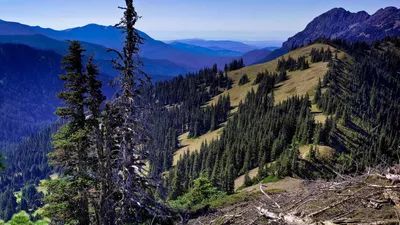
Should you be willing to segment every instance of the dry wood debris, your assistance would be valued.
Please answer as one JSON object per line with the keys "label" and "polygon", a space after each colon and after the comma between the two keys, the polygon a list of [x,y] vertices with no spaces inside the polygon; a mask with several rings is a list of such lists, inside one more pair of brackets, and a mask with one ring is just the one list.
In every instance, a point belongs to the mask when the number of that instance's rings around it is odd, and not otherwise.
{"label": "dry wood debris", "polygon": [[[400,166],[399,169],[392,168],[387,170],[370,170],[365,174],[357,176],[339,176],[338,180],[332,181],[325,181],[321,180],[313,181],[304,181],[304,186],[301,190],[295,191],[287,191],[279,193],[269,193],[265,191],[265,184],[259,184],[259,192],[261,193],[258,198],[240,206],[232,206],[231,208],[221,209],[216,212],[189,222],[189,224],[262,224],[313,225],[356,224],[400,224],[400,184],[397,184],[400,179]],[[207,221],[206,217],[213,218]]]}

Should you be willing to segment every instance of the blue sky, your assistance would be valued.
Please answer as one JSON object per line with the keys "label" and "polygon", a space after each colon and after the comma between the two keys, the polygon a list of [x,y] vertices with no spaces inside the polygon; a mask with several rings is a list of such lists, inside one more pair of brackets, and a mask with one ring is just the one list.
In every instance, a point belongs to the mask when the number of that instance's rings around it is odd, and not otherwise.
{"label": "blue sky", "polygon": [[[244,40],[284,40],[301,30],[315,17],[334,7],[342,7],[350,11],[354,12],[363,10],[371,14],[384,7],[389,6],[400,7],[400,0],[135,0],[135,4],[139,13],[143,18],[138,22],[138,28],[159,40],[167,40],[189,38]],[[124,0],[0,0],[0,19],[19,22],[31,25],[38,25],[55,29],[64,29],[84,25],[90,23],[96,23],[106,25],[117,23],[121,15],[121,11],[116,7],[123,4]]]}

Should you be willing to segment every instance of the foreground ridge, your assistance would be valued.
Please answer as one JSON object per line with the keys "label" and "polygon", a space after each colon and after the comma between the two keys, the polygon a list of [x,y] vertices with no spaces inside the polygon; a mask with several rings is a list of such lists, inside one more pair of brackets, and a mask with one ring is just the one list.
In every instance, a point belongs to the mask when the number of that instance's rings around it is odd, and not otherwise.
{"label": "foreground ridge", "polygon": [[290,225],[327,224],[399,224],[398,211],[400,208],[400,185],[395,183],[399,180],[400,174],[393,174],[397,171],[398,166],[385,170],[378,168],[370,169],[362,175],[354,176],[345,176],[338,173],[338,179],[331,181],[325,181],[321,180],[311,181],[303,180],[298,188],[290,190],[282,190],[270,189],[276,185],[257,184],[259,189],[247,194],[250,198],[246,201],[221,208],[207,215],[192,220],[187,224],[286,224]]}

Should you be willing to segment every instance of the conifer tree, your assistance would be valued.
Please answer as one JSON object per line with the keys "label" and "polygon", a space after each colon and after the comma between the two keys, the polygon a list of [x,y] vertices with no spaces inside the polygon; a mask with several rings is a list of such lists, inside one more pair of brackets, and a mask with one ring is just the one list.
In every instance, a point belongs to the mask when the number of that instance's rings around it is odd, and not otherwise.
{"label": "conifer tree", "polygon": [[249,175],[249,171],[246,171],[244,177],[244,181],[243,185],[247,187],[252,185],[252,183],[251,179]]}
{"label": "conifer tree", "polygon": [[260,180],[261,179],[264,178],[266,175],[266,153],[264,153],[261,158],[259,164],[258,176]]}
{"label": "conifer tree", "polygon": [[171,183],[171,190],[169,190],[169,199],[171,199],[173,200],[180,196],[184,193],[183,186],[182,187],[183,181],[182,173],[183,171],[183,164],[180,160],[177,165],[177,169],[173,171],[175,172]]}
{"label": "conifer tree", "polygon": [[232,160],[228,160],[228,163],[226,164],[225,173],[226,181],[224,191],[225,191],[229,194],[233,194],[235,190],[234,189],[234,182],[236,178],[236,173],[234,168],[233,161]]}
{"label": "conifer tree", "polygon": [[320,104],[322,92],[322,84],[320,79],[319,79],[317,87],[315,93],[314,100],[313,100],[315,105],[316,104],[317,104],[319,108],[320,106]]}
{"label": "conifer tree", "polygon": [[342,125],[347,126],[350,120],[349,110],[347,107],[343,110],[340,121]]}
{"label": "conifer tree", "polygon": [[110,200],[110,196],[113,196],[110,190],[112,185],[111,180],[111,173],[108,165],[110,165],[109,160],[109,155],[106,154],[105,147],[105,130],[100,127],[105,127],[107,123],[103,123],[105,116],[101,116],[101,107],[106,98],[101,90],[102,86],[102,82],[98,79],[99,73],[99,69],[93,62],[93,55],[89,57],[86,67],[86,72],[87,80],[86,78],[87,96],[86,100],[87,112],[87,132],[89,144],[88,150],[92,155],[87,162],[90,166],[90,171],[93,171],[94,175],[92,175],[93,188],[90,194],[91,203],[93,206],[95,214],[94,216],[94,220],[98,224],[110,224],[114,219],[115,213],[112,208]]}
{"label": "conifer tree", "polygon": [[[87,153],[88,142],[85,129],[86,125],[84,108],[85,96],[87,92],[85,83],[86,79],[82,62],[84,49],[78,41],[70,41],[69,54],[63,58],[63,68],[67,73],[59,76],[65,82],[64,85],[65,90],[59,93],[58,97],[64,101],[65,107],[59,107],[55,113],[68,121],[54,136],[54,140],[53,144],[56,149],[53,153],[49,154],[52,164],[62,169],[64,182],[68,182],[72,188],[69,196],[71,200],[61,199],[52,195],[58,191],[61,187],[56,184],[61,184],[54,181],[54,185],[49,185],[49,192],[51,193],[47,200],[51,207],[47,207],[47,214],[52,218],[57,219],[59,214],[68,215],[69,220],[75,220],[82,225],[90,223],[89,207],[87,191],[89,183],[88,170],[86,162],[88,158],[88,151]],[[66,200],[71,207],[65,207]]]}

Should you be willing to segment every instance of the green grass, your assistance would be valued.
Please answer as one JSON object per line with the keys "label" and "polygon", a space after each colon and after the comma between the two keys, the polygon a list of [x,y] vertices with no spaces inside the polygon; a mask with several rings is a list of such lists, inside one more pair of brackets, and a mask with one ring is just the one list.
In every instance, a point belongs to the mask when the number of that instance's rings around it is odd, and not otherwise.
{"label": "green grass", "polygon": [[258,195],[261,193],[253,192],[248,193],[244,192],[243,193],[239,193],[231,195],[226,196],[222,198],[217,199],[209,203],[212,208],[220,208],[231,205],[236,204],[242,202],[251,200]]}
{"label": "green grass", "polygon": [[[181,210],[189,210],[189,212],[194,213],[195,213],[205,207],[208,206],[211,208],[216,209],[225,207],[233,205],[239,203],[253,200],[260,195],[261,195],[261,192],[257,191],[253,191],[255,192],[243,192],[230,195],[221,196],[211,200],[200,203],[189,208],[184,208],[180,207],[174,203],[174,201],[169,202],[170,206],[176,209]],[[274,193],[278,193],[283,191],[285,190],[272,189],[274,190],[268,190],[265,192]]]}
{"label": "green grass", "polygon": [[276,176],[270,175],[269,176],[263,179],[262,182],[263,184],[268,183],[274,183],[279,181],[280,180],[282,179]]}
{"label": "green grass", "polygon": [[[247,201],[251,201],[255,198],[261,195],[261,192],[257,191],[253,191],[255,192],[243,192],[226,196],[221,198],[215,199],[216,200],[210,202],[210,206],[213,208],[221,208],[243,202]],[[270,190],[265,190],[265,192],[270,193],[280,193],[285,191],[286,190],[278,189],[268,189]]]}

